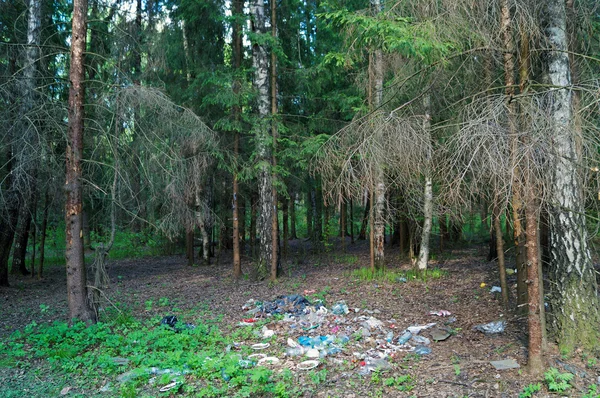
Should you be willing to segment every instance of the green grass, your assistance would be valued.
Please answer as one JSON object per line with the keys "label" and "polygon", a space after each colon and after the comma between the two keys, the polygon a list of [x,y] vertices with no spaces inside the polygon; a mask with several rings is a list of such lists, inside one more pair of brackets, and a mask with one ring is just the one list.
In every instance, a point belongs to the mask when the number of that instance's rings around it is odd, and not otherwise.
{"label": "green grass", "polygon": [[401,283],[415,280],[426,281],[430,279],[439,279],[447,275],[447,271],[436,268],[427,269],[426,271],[421,273],[416,270],[412,269],[405,271],[398,271],[386,269],[374,271],[366,267],[365,267],[350,271],[349,276],[364,281],[382,281],[393,283]]}
{"label": "green grass", "polygon": [[[95,395],[103,385],[109,396],[166,396],[178,392],[185,396],[206,397],[229,396],[233,397],[268,396],[286,397],[297,396],[300,392],[289,372],[275,373],[266,368],[240,362],[252,353],[249,347],[241,347],[241,351],[231,351],[227,349],[233,342],[252,338],[252,331],[245,328],[235,330],[229,335],[222,334],[215,320],[203,314],[202,321],[193,328],[182,328],[178,333],[163,325],[159,325],[161,319],[139,320],[126,311],[122,313],[113,313],[106,317],[106,321],[88,327],[81,322],[71,326],[64,322],[39,325],[34,322],[21,331],[15,332],[0,349],[0,377],[8,373],[8,381],[0,379],[0,384],[7,382],[3,396],[22,396],[26,390],[29,396],[59,396],[62,388],[69,385],[84,396]],[[173,381],[177,383],[177,387],[165,394],[158,393],[159,388]],[[10,382],[11,371],[26,375],[18,384]],[[326,372],[318,372],[312,380],[316,383],[324,382]],[[49,383],[38,383],[39,375],[43,375]],[[181,325],[188,321],[180,318]]]}

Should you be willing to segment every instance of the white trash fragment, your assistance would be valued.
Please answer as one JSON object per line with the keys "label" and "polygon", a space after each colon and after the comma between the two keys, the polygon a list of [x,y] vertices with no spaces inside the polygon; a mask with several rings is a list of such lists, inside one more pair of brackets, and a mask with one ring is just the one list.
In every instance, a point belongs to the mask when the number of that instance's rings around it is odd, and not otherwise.
{"label": "white trash fragment", "polygon": [[488,334],[493,334],[502,333],[505,329],[506,325],[506,321],[502,320],[500,321],[496,321],[485,324],[475,325],[474,329],[482,332]]}
{"label": "white trash fragment", "polygon": [[418,334],[423,330],[429,329],[430,328],[436,325],[436,323],[428,323],[430,324],[422,325],[416,325],[408,327],[407,330],[413,334],[414,335]]}
{"label": "white trash fragment", "polygon": [[266,364],[275,364],[280,362],[280,360],[276,357],[263,357],[265,358],[261,358],[257,363],[258,366],[262,366]]}
{"label": "white trash fragment", "polygon": [[490,293],[501,293],[501,287],[497,286],[492,286],[491,291],[490,289]]}
{"label": "white trash fragment", "polygon": [[265,326],[264,325],[261,331],[262,331],[262,337],[265,338],[269,338],[275,335],[275,333],[274,331],[269,329]]}
{"label": "white trash fragment", "polygon": [[319,361],[313,360],[308,360],[297,364],[297,366],[296,367],[301,370],[309,370],[314,368],[318,366],[319,365]]}
{"label": "white trash fragment", "polygon": [[452,315],[450,314],[452,313],[446,310],[440,310],[438,311],[431,311],[430,310],[429,315],[434,315],[444,317]]}

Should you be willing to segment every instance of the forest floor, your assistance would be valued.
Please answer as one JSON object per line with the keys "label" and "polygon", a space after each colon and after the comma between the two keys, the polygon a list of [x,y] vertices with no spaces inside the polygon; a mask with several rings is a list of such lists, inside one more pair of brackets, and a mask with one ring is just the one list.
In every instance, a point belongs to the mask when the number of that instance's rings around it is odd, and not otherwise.
{"label": "forest floor", "polygon": [[[347,246],[346,252],[336,251],[318,255],[311,254],[307,242],[291,241],[290,254],[284,262],[284,273],[277,283],[258,282],[243,278],[239,281],[233,280],[230,252],[223,252],[220,259],[209,266],[186,267],[186,259],[180,255],[115,261],[110,264],[109,272],[112,283],[106,294],[112,304],[127,310],[136,318],[149,319],[178,314],[181,323],[201,324],[210,316],[225,334],[241,328],[261,329],[263,325],[275,332],[267,349],[258,352],[279,358],[280,362],[270,366],[275,373],[286,368],[292,371],[303,396],[326,397],[408,396],[425,397],[517,397],[525,388],[541,381],[530,378],[526,371],[526,319],[503,310],[499,296],[489,290],[499,283],[496,262],[485,262],[486,250],[484,245],[448,250],[430,263],[444,271],[444,277],[423,281],[416,279],[404,283],[379,280],[360,280],[352,271],[368,265],[368,246],[363,242]],[[13,277],[10,288],[0,289],[0,341],[34,321],[39,324],[65,319],[67,312],[65,277],[63,268],[54,267],[47,270],[44,280]],[[277,316],[251,326],[240,326],[240,321],[249,317],[241,307],[249,300],[267,301],[289,294],[304,294],[310,300],[322,299],[327,308],[344,299],[350,309],[350,314],[336,316],[328,313],[314,330],[304,331],[299,324],[287,323]],[[408,326],[432,323],[442,327],[446,325],[452,336],[444,341],[430,342],[431,354],[419,356],[407,351],[399,351],[386,359],[389,369],[360,376],[365,355],[382,352],[386,333],[393,331],[395,340]],[[307,358],[285,356],[287,338],[297,339],[301,335],[324,335],[331,333],[349,333],[350,339],[341,352],[322,358],[317,368],[310,372],[296,369],[296,365]],[[565,395],[583,396],[597,380],[600,370],[595,361],[588,358],[561,358],[552,346],[546,363],[562,371],[578,372]],[[36,374],[34,381],[29,370],[3,367],[0,355],[0,385],[11,386],[14,391],[32,382],[43,382],[44,378]],[[488,335],[474,329],[475,325],[503,319],[508,324],[502,333]],[[410,264],[391,249],[387,254],[389,269],[410,269]],[[520,369],[496,370],[489,361],[513,359],[520,365]],[[366,337],[360,329],[371,316],[381,321],[382,327],[374,327]],[[247,345],[263,342],[260,332],[240,344]],[[65,394],[102,395],[97,391],[86,391],[75,388]],[[452,316],[440,317],[429,313],[441,310],[449,311]],[[547,386],[542,382],[542,391],[532,396],[548,396]],[[244,262],[244,272],[249,274],[251,263]],[[422,331],[420,335],[431,338],[430,329]],[[144,396],[155,396],[149,388]],[[511,276],[509,282],[512,287],[516,280]]]}

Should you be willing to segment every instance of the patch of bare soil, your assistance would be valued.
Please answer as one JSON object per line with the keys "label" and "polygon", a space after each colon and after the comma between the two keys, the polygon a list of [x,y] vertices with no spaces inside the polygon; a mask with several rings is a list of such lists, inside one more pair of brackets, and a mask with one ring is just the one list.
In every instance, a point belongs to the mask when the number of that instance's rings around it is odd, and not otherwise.
{"label": "patch of bare soil", "polygon": [[[301,327],[291,328],[284,322],[273,321],[267,326],[277,333],[265,353],[280,358],[281,362],[273,367],[288,367],[298,373],[298,383],[310,383],[303,372],[295,369],[296,364],[308,358],[284,356],[288,337],[295,339],[302,335],[327,335],[338,329],[350,334],[351,339],[342,352],[323,358],[319,369],[327,369],[326,381],[315,386],[306,396],[360,397],[365,396],[469,397],[517,397],[524,387],[533,382],[526,373],[526,320],[503,310],[498,296],[490,292],[490,286],[499,284],[496,264],[485,261],[485,247],[447,252],[431,264],[448,272],[447,276],[425,282],[414,280],[407,283],[355,280],[349,271],[368,265],[368,248],[364,242],[347,246],[347,251],[313,255],[306,242],[291,241],[290,254],[284,262],[284,272],[278,283],[259,282],[243,279],[237,281],[232,278],[231,253],[225,252],[209,266],[188,267],[183,256],[156,257],[112,262],[109,268],[112,285],[106,292],[111,301],[132,309],[134,316],[143,318],[171,314],[175,307],[184,312],[197,314],[196,319],[183,319],[184,322],[201,323],[208,310],[215,317],[222,316],[221,328],[225,331],[240,327],[239,322],[248,316],[241,308],[249,299],[268,301],[280,296],[315,291],[314,295],[324,297],[327,308],[343,299],[351,310],[349,314],[341,316],[328,315],[316,329],[305,331]],[[38,323],[66,318],[66,291],[64,270],[59,267],[48,270],[43,282],[27,278],[11,279],[12,287],[0,289],[0,338],[34,321]],[[359,376],[363,353],[381,350],[381,337],[391,330],[395,340],[406,327],[434,322],[443,327],[448,318],[428,314],[439,310],[449,311],[457,320],[448,325],[453,334],[446,340],[430,343],[431,354],[420,356],[401,351],[387,358],[392,369],[380,375],[381,379],[409,374],[412,379],[412,391],[403,392],[369,376]],[[576,396],[589,385],[596,382],[598,371],[572,359],[567,366],[582,371],[586,376],[576,378]],[[503,319],[507,321],[506,330],[501,334],[487,335],[473,329],[476,325]],[[383,330],[373,330],[370,336],[358,338],[358,332],[364,319],[359,316],[376,318],[384,323]],[[398,254],[390,249],[387,253],[389,269],[410,267],[406,260],[400,260]],[[515,359],[521,369],[495,370],[489,361]],[[566,366],[551,355],[548,360],[549,366]],[[251,263],[247,261],[242,265],[246,274],[250,271]],[[242,342],[248,344],[261,342],[259,337],[254,341]],[[421,335],[431,337],[426,329]]]}

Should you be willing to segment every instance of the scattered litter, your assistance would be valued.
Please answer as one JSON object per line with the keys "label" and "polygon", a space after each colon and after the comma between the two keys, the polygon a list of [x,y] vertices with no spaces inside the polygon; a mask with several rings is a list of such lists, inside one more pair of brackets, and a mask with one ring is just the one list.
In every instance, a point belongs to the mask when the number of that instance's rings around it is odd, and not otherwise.
{"label": "scattered litter", "polygon": [[358,374],[366,375],[374,371],[380,372],[384,372],[393,369],[389,362],[384,359],[380,358],[367,358],[360,363],[361,367]]}
{"label": "scattered litter", "polygon": [[175,381],[172,382],[162,387],[159,391],[162,392],[166,392],[175,388],[178,387],[178,383]]}
{"label": "scattered litter", "polygon": [[411,339],[411,340],[420,345],[428,345],[431,343],[430,339],[427,338],[422,336],[417,335],[413,335]]}
{"label": "scattered litter", "polygon": [[491,291],[490,289],[490,293],[501,293],[502,290],[501,287],[497,286],[492,286]]}
{"label": "scattered litter", "polygon": [[446,310],[440,310],[438,311],[431,311],[430,310],[429,315],[434,315],[444,317],[452,315],[450,314],[452,313]]}
{"label": "scattered litter", "polygon": [[303,294],[306,295],[312,294],[316,293],[316,290],[312,289],[308,290],[309,289],[305,290],[304,290]]}
{"label": "scattered litter", "polygon": [[369,317],[363,325],[367,324],[366,325],[369,329],[380,328],[383,326],[383,322],[378,319],[374,317]]}
{"label": "scattered litter", "polygon": [[515,369],[520,368],[519,364],[513,359],[505,359],[507,360],[490,361],[490,364],[497,370],[502,370]]}
{"label": "scattered litter", "polygon": [[65,395],[69,393],[69,391],[74,387],[68,386],[66,387],[65,387],[60,391],[60,395]]}
{"label": "scattered litter", "polygon": [[165,325],[170,327],[174,329],[177,322],[178,321],[176,316],[172,315],[167,316],[163,317],[160,323],[161,325]]}
{"label": "scattered litter", "polygon": [[331,309],[332,313],[336,315],[340,315],[347,314],[349,313],[349,309],[345,302],[345,301],[342,300],[335,304]]}
{"label": "scattered litter", "polygon": [[176,325],[178,321],[177,317],[174,315],[169,315],[164,317],[163,317],[160,323],[162,325],[168,326],[170,328],[176,332],[181,332],[182,330],[189,329],[193,329],[197,326],[193,325],[195,324],[187,323],[182,326],[177,327]]}
{"label": "scattered litter", "polygon": [[427,355],[431,353],[432,351],[430,347],[419,345],[421,346],[416,346],[414,350],[414,353],[418,355]]}
{"label": "scattered litter", "polygon": [[143,376],[152,375],[157,376],[167,374],[171,374],[175,376],[179,376],[188,373],[188,371],[175,371],[171,369],[160,369],[156,367],[151,367],[149,368],[139,368],[131,370],[122,374],[117,377],[117,382],[122,383],[127,382]]}
{"label": "scattered litter", "polygon": [[515,269],[507,268],[505,271],[508,276],[509,274],[509,276],[514,274],[518,271]]}
{"label": "scattered litter", "polygon": [[296,365],[297,369],[304,370],[310,370],[315,368],[319,365],[319,361],[315,360],[307,360]]}
{"label": "scattered litter", "polygon": [[267,355],[260,353],[256,353],[248,356],[249,359],[255,359],[259,360],[264,358],[268,356]]}
{"label": "scattered litter", "polygon": [[406,331],[399,337],[398,342],[398,344],[402,345],[403,344],[407,343],[413,336],[413,335],[410,331]]}
{"label": "scattered litter", "polygon": [[257,364],[258,366],[262,366],[266,364],[266,365],[275,364],[280,362],[280,360],[276,357],[270,356],[272,357],[265,357],[260,359]]}
{"label": "scattered litter", "polygon": [[486,284],[485,282],[481,282],[480,287],[483,288],[487,285]]}
{"label": "scattered litter", "polygon": [[264,302],[262,305],[262,312],[268,314],[283,314],[285,313],[297,315],[301,315],[307,307],[313,307],[316,311],[323,306],[319,304],[312,305],[303,295],[289,295],[287,296],[281,296],[276,300],[269,302]]}
{"label": "scattered litter", "polygon": [[261,330],[263,339],[264,338],[269,338],[275,335],[275,331],[268,329],[268,327],[267,326],[263,326],[262,330]]}
{"label": "scattered litter", "polygon": [[498,321],[494,321],[486,324],[475,325],[474,329],[482,332],[488,334],[493,334],[502,333],[505,329],[506,325],[506,321],[502,320]]}
{"label": "scattered litter", "polygon": [[248,368],[252,367],[254,364],[254,362],[250,360],[239,359],[238,364],[240,367],[245,369]]}
{"label": "scattered litter", "polygon": [[125,358],[118,357],[114,357],[110,359],[114,364],[121,365],[125,365],[129,363],[130,361],[129,359]]}
{"label": "scattered litter", "polygon": [[436,341],[443,341],[447,339],[451,336],[451,334],[448,330],[439,328],[433,328],[430,333],[433,340]]}
{"label": "scattered litter", "polygon": [[256,322],[259,320],[255,318],[249,318],[247,319],[243,319],[242,322],[245,323],[251,324]]}
{"label": "scattered litter", "polygon": [[386,340],[389,344],[390,343],[393,341],[394,335],[393,331],[389,331],[386,335]]}
{"label": "scattered litter", "polygon": [[310,358],[319,358],[320,356],[319,350],[313,348],[306,351],[306,356]]}
{"label": "scattered litter", "polygon": [[287,341],[287,345],[292,348],[295,348],[300,347],[300,344],[291,338],[288,338]]}
{"label": "scattered litter", "polygon": [[303,347],[291,347],[286,350],[286,355],[291,356],[299,356],[304,354],[305,350]]}
{"label": "scattered litter", "polygon": [[267,348],[270,347],[270,343],[257,343],[252,345],[251,348],[255,350],[262,350]]}
{"label": "scattered litter", "polygon": [[415,334],[415,335],[420,333],[423,329],[424,330],[428,329],[436,325],[436,323],[428,323],[430,324],[422,325],[416,325],[408,327],[407,329],[410,333]]}
{"label": "scattered litter", "polygon": [[403,277],[397,277],[396,276],[395,281],[401,283],[405,283],[407,282],[407,278]]}

